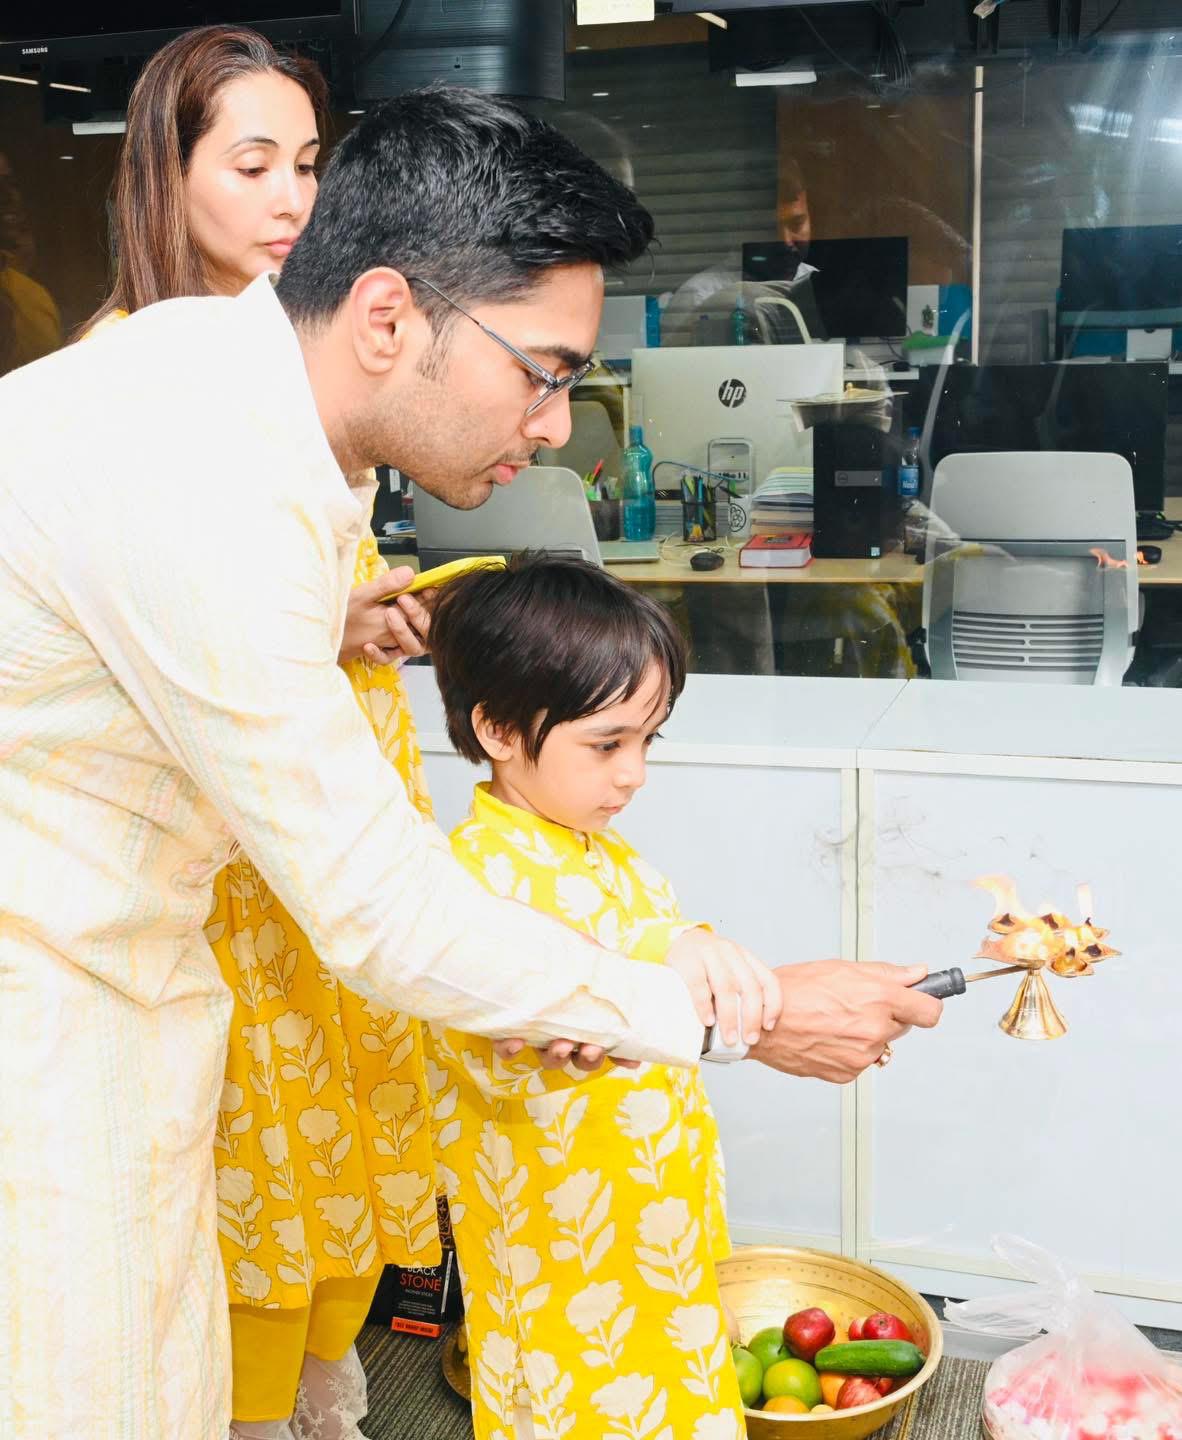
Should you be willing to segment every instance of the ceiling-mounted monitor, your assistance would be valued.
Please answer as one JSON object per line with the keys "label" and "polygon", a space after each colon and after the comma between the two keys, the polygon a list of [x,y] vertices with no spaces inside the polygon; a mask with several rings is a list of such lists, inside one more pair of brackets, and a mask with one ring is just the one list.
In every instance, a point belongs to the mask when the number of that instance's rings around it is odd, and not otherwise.
{"label": "ceiling-mounted monitor", "polygon": [[457,4],[455,0],[363,0],[354,89],[358,102],[383,100],[421,85],[437,82],[458,84],[506,97],[565,100],[565,54],[567,7],[559,0],[482,0]]}
{"label": "ceiling-mounted monitor", "polygon": [[46,61],[151,52],[177,32],[209,24],[233,24],[258,30],[273,40],[290,42],[317,38],[346,39],[355,35],[355,0],[8,0],[0,11],[0,64]]}
{"label": "ceiling-mounted monitor", "polygon": [[[711,3],[708,8],[714,12],[724,12],[742,10],[756,10],[798,8],[804,5],[853,5],[858,0],[718,0],[718,3]],[[704,6],[701,0],[672,0],[672,13],[700,13]]]}

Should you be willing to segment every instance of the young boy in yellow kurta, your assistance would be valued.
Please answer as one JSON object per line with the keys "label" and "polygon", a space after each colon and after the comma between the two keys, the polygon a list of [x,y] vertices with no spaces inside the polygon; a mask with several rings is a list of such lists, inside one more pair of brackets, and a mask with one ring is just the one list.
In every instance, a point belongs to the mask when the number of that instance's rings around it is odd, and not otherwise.
{"label": "young boy in yellow kurta", "polygon": [[[729,1252],[717,1129],[699,1075],[662,1066],[607,1067],[590,1077],[572,1067],[545,1071],[531,1051],[503,1061],[486,1040],[432,1025],[428,1044],[437,1154],[450,1204],[463,1283],[476,1440],[531,1436],[599,1440],[740,1440],[742,1411],[720,1305],[713,1262]],[[646,751],[685,682],[682,640],[661,608],[579,560],[537,558],[515,561],[506,572],[481,572],[446,586],[433,618],[431,644],[452,742],[468,759],[492,761],[492,782],[477,786],[471,816],[451,834],[455,856],[491,890],[556,915],[600,943],[639,959],[682,965],[677,942],[690,930],[666,881],[608,826],[644,781]],[[716,994],[733,987],[735,976],[708,975]],[[776,1002],[766,974],[753,977],[768,996],[766,1019]]]}

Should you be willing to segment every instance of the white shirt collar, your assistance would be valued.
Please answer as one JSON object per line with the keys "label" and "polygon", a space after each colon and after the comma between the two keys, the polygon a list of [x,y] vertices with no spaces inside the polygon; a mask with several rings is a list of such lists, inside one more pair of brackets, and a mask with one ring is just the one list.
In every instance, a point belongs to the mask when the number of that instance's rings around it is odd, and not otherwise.
{"label": "white shirt collar", "polygon": [[323,482],[332,530],[339,540],[355,540],[366,523],[372,500],[373,484],[351,488],[335,458],[322,426],[297,335],[275,292],[277,273],[268,271],[254,280],[232,303],[256,345],[258,362],[264,381],[262,388],[270,413],[268,418],[282,429],[284,446],[297,450],[308,473]]}

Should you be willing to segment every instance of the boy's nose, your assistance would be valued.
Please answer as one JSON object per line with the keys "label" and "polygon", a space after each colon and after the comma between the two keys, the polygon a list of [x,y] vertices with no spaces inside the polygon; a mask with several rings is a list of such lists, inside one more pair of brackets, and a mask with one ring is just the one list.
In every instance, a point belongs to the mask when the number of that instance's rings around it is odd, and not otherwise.
{"label": "boy's nose", "polygon": [[643,758],[632,759],[625,757],[616,773],[616,782],[620,789],[633,791],[643,787],[646,777],[646,766]]}

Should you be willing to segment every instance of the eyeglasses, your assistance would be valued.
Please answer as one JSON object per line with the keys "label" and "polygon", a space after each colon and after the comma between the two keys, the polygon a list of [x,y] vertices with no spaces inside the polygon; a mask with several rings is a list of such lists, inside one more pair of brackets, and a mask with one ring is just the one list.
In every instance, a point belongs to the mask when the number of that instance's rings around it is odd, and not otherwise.
{"label": "eyeglasses", "polygon": [[540,382],[539,393],[526,409],[525,417],[531,416],[556,395],[572,389],[588,376],[594,366],[594,360],[588,360],[560,379],[490,327],[479,320],[429,281],[413,275],[405,277],[411,282],[423,285],[442,300],[476,325],[492,340],[513,356],[515,360]]}

